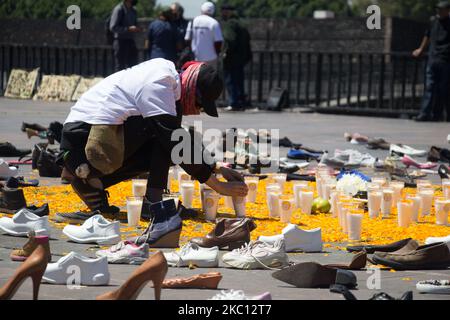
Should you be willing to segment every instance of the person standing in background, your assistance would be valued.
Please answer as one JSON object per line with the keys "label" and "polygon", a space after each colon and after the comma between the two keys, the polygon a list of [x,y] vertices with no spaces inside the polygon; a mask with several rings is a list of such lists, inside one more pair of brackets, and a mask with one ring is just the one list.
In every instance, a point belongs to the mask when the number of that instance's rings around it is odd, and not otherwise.
{"label": "person standing in background", "polygon": [[227,110],[232,111],[237,111],[244,110],[247,102],[244,86],[244,69],[246,64],[252,60],[252,54],[250,40],[250,35],[248,31],[239,20],[235,12],[235,7],[225,4],[221,8],[221,13],[222,19],[221,23],[224,39],[224,46],[222,55],[223,59],[223,68],[225,83],[229,98],[229,105]]}
{"label": "person standing in background", "polygon": [[415,58],[421,57],[425,50],[429,45],[429,58],[427,68],[426,83],[422,107],[420,113],[415,119],[417,121],[441,121],[445,109],[447,112],[447,121],[450,121],[449,93],[450,91],[450,3],[447,1],[441,1],[436,6],[437,16],[433,17],[431,25],[422,41],[421,46],[412,53]]}
{"label": "person standing in background", "polygon": [[149,25],[145,47],[148,51],[148,55],[149,59],[162,58],[176,63],[177,57],[177,52],[180,48],[180,40],[177,31],[171,22],[173,17],[171,9],[162,9],[157,20],[152,21]]}
{"label": "person standing in background", "polygon": [[196,17],[193,21],[189,23],[186,33],[185,39],[192,50],[195,56],[196,61],[204,62],[210,65],[217,66],[217,60],[222,48],[223,38],[221,28],[217,20],[213,18],[215,11],[215,5],[211,2],[205,2],[201,7],[201,15]]}
{"label": "person standing in background", "polygon": [[118,4],[112,11],[110,23],[110,31],[114,33],[113,47],[115,60],[115,70],[116,72],[133,66],[137,64],[138,52],[134,38],[136,33],[142,32],[142,29],[137,26],[137,13],[134,7],[137,3],[137,0],[124,0],[123,2]]}
{"label": "person standing in background", "polygon": [[170,7],[171,11],[172,9],[172,14],[173,18],[172,23],[176,29],[178,33],[180,40],[184,41],[184,38],[186,34],[187,27],[189,23],[184,17],[184,9],[179,3],[175,2]]}

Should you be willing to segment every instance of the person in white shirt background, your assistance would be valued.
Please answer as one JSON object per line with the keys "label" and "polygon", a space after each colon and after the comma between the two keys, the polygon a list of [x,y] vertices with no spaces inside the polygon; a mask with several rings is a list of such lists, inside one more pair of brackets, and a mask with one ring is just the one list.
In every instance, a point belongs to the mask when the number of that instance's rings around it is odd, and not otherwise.
{"label": "person in white shirt background", "polygon": [[207,64],[214,65],[217,63],[218,57],[222,48],[223,40],[223,36],[219,22],[213,18],[215,11],[215,5],[211,2],[205,2],[201,7],[201,15],[194,18],[192,22],[189,23],[186,33],[185,39],[191,47],[195,56],[195,60],[207,63]]}

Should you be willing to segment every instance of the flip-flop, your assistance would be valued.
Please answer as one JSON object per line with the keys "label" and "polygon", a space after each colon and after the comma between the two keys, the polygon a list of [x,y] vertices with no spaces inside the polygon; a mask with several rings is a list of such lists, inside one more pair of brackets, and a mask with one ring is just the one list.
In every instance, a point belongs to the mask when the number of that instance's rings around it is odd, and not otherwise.
{"label": "flip-flop", "polygon": [[293,285],[298,288],[328,288],[334,284],[339,284],[351,288],[357,287],[357,278],[353,272],[346,270],[332,268],[313,262],[307,262],[305,263],[299,263],[272,273],[272,277],[283,282]]}

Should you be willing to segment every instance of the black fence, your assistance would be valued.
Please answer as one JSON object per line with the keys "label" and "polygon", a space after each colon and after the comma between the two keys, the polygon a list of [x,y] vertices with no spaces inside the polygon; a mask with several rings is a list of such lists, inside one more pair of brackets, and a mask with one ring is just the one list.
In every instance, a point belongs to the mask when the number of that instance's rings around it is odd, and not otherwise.
{"label": "black fence", "polygon": [[[420,107],[420,103],[423,92],[426,60],[412,58],[410,53],[346,53],[298,52],[274,52],[256,51],[250,64],[246,66],[245,79],[246,90],[252,105],[257,106],[264,105],[272,89],[279,87],[287,90],[289,104],[285,107],[306,107],[322,112],[341,112],[361,114],[406,115],[416,114]],[[107,46],[89,47],[69,47],[35,46],[0,44],[0,90],[4,93],[11,68],[41,68],[41,74],[96,76],[106,77],[114,71],[114,62],[112,48]],[[139,53],[139,60],[144,61],[145,53],[142,49]],[[223,103],[227,100],[224,94]]]}

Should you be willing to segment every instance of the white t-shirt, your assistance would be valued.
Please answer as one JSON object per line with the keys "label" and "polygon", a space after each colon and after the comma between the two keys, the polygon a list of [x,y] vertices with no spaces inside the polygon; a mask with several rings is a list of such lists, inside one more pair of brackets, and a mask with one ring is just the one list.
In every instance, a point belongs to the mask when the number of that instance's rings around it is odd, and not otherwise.
{"label": "white t-shirt", "polygon": [[109,76],[84,93],[71,110],[65,122],[70,123],[81,121],[90,124],[121,124],[130,116],[142,115],[144,118],[164,114],[176,115],[176,102],[181,96],[181,85],[180,78],[172,62],[161,58],[157,58],[142,63],[131,68],[120,71]]}
{"label": "white t-shirt", "polygon": [[220,25],[217,20],[207,15],[200,15],[190,22],[187,28],[185,40],[192,41],[192,51],[194,52],[196,61],[209,62],[218,58],[215,48],[214,43],[223,41],[223,37]]}

